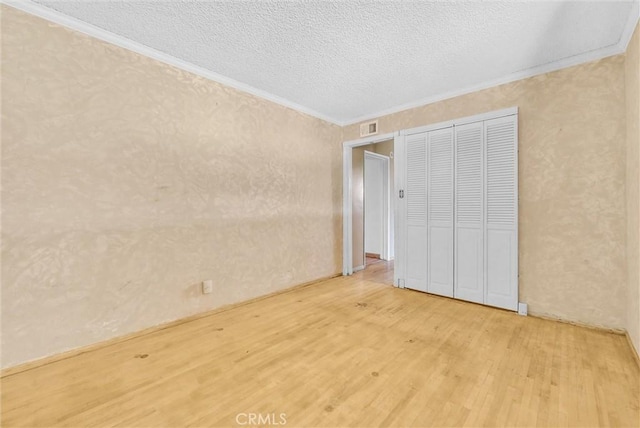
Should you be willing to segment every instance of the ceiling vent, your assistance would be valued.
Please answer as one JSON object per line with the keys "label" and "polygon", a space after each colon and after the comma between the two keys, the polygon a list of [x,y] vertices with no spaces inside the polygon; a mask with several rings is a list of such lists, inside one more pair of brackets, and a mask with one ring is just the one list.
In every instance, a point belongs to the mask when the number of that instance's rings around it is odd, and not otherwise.
{"label": "ceiling vent", "polygon": [[372,121],[364,123],[360,125],[360,137],[365,137],[377,134],[378,132],[378,120],[374,120],[376,121]]}

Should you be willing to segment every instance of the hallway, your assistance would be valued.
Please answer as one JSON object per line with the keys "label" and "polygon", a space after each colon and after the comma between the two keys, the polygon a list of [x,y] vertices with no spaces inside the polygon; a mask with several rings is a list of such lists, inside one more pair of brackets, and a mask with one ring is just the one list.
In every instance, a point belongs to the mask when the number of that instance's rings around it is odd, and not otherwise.
{"label": "hallway", "polygon": [[393,285],[394,261],[387,261],[379,259],[367,257],[366,260],[366,266],[364,270],[358,272],[353,275],[356,278],[387,285]]}

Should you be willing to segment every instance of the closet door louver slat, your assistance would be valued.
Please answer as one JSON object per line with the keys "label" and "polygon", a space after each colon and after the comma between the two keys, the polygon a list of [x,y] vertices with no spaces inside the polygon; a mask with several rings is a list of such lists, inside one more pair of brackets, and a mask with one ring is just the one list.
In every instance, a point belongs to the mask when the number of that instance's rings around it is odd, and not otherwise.
{"label": "closet door louver slat", "polygon": [[455,213],[454,252],[454,294],[456,298],[483,304],[484,299],[483,254],[483,123],[479,122],[455,127]]}
{"label": "closet door louver slat", "polygon": [[440,129],[428,133],[428,234],[429,238],[428,259],[428,292],[453,298],[453,179],[453,128]]}
{"label": "closet door louver slat", "polygon": [[406,210],[407,214],[406,231],[406,276],[405,287],[427,292],[427,247],[428,243],[427,224],[427,133],[423,133],[406,137]]}

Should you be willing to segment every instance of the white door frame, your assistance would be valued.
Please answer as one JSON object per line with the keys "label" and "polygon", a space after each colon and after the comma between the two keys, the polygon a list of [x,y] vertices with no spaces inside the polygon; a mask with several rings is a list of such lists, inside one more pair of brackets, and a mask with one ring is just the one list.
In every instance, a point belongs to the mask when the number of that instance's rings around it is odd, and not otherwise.
{"label": "white door frame", "polygon": [[[382,161],[383,189],[383,205],[382,209],[383,213],[382,226],[382,251],[380,255],[381,259],[386,260],[390,260],[390,231],[391,233],[390,216],[391,205],[390,196],[390,178],[389,174],[390,170],[390,157],[365,150],[364,155],[364,171],[363,178],[366,193],[366,181],[364,181],[364,177],[366,173],[366,159],[368,158]],[[365,222],[366,214],[366,198],[364,198],[363,222],[366,231],[366,226]],[[363,245],[363,252],[366,253],[365,245]],[[366,233],[363,236],[363,242],[366,237]],[[364,259],[365,264],[366,266],[366,255]]]}
{"label": "white door frame", "polygon": [[343,142],[343,275],[349,275],[353,274],[353,241],[352,230],[353,226],[352,205],[353,192],[352,189],[352,149],[358,147],[381,142],[393,139],[399,134],[397,132],[378,135],[370,137],[347,141]]}

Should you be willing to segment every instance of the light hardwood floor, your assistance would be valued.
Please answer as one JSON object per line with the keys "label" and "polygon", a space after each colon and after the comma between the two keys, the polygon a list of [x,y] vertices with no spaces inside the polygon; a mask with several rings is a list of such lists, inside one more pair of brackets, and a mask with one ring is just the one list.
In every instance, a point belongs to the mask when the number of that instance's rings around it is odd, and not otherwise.
{"label": "light hardwood floor", "polygon": [[391,287],[391,263],[380,262],[351,277],[341,277],[226,310],[193,321],[2,378],[2,426],[127,426],[131,427],[236,426],[249,420],[249,412],[282,424],[281,413],[290,427],[319,426],[639,426],[639,371],[624,336],[515,314],[500,310]]}

